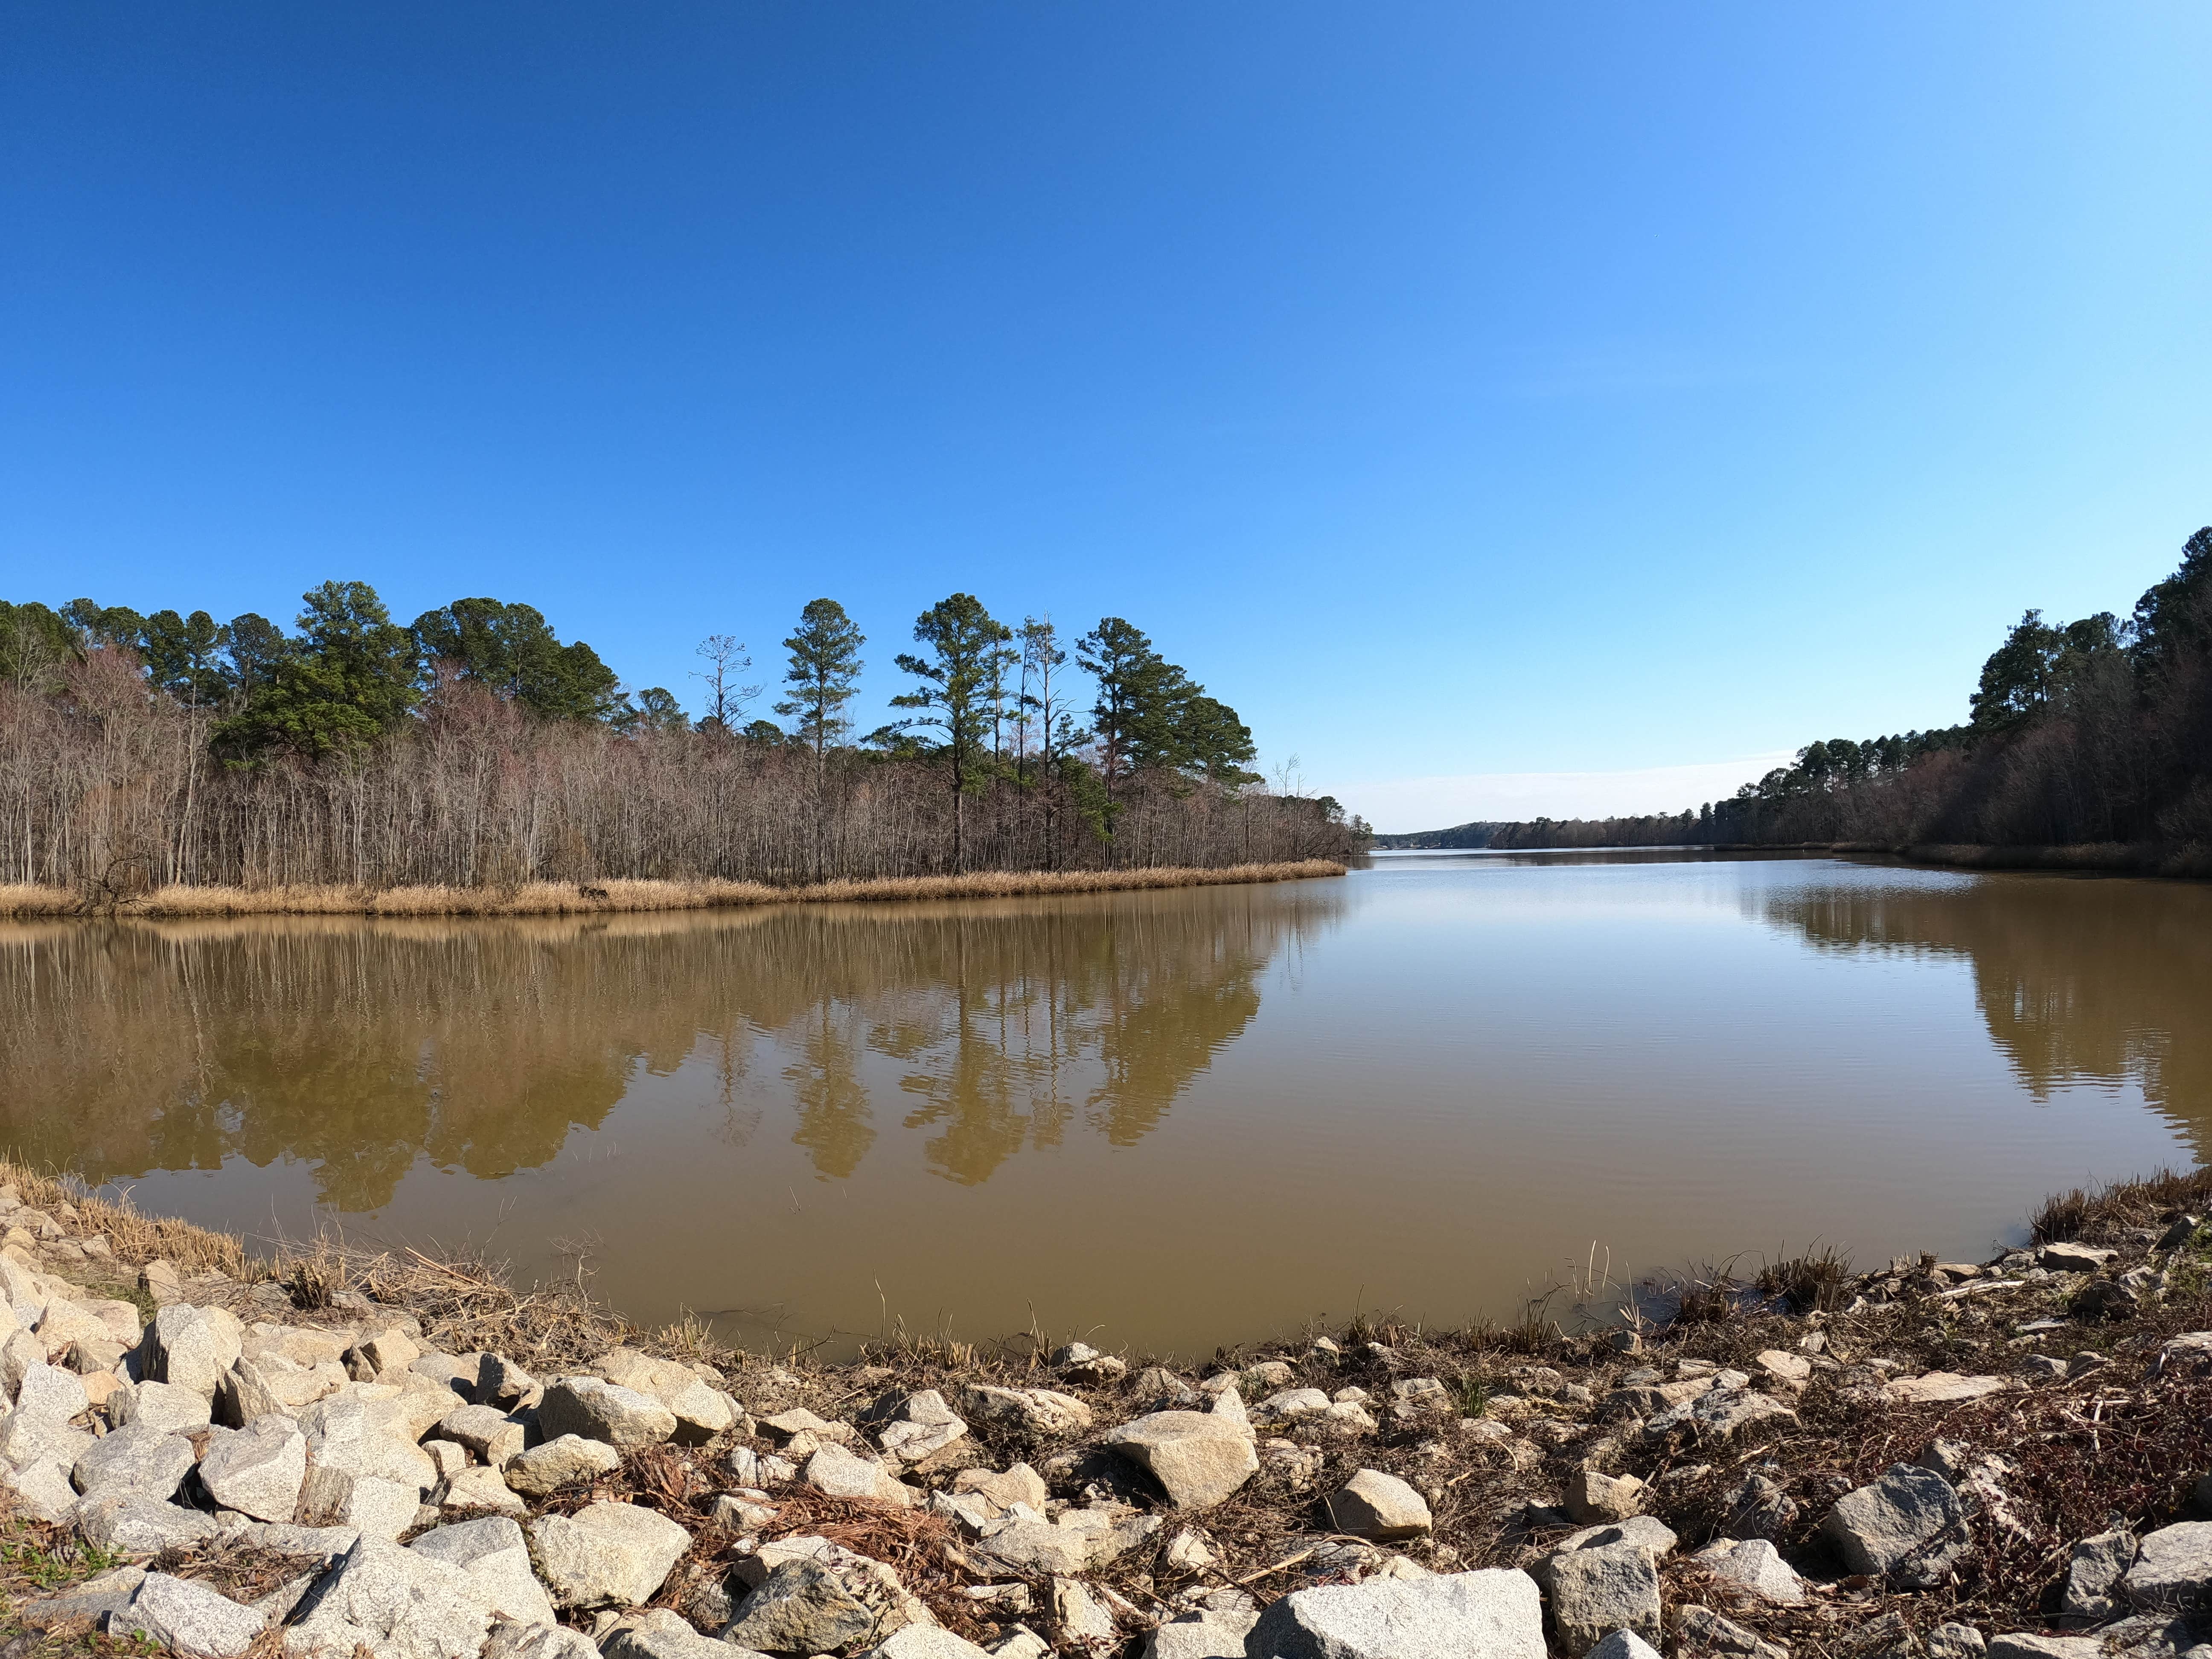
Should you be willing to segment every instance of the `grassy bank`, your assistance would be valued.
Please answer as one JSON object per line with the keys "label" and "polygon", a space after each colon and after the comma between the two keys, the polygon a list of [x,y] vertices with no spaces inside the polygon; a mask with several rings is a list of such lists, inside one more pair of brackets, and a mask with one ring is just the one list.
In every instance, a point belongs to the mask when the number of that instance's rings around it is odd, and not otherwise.
{"label": "grassy bank", "polygon": [[[506,887],[399,886],[380,888],[323,885],[267,888],[166,886],[97,908],[97,914],[163,918],[255,915],[501,916],[556,915],[651,912],[785,904],[1017,897],[1259,883],[1342,876],[1346,867],[1328,860],[1211,867],[1175,867],[1077,872],[977,872],[957,876],[840,880],[790,887],[750,882],[608,879],[580,883],[532,882]],[[93,913],[84,894],[56,886],[0,885],[0,918],[54,917]]]}

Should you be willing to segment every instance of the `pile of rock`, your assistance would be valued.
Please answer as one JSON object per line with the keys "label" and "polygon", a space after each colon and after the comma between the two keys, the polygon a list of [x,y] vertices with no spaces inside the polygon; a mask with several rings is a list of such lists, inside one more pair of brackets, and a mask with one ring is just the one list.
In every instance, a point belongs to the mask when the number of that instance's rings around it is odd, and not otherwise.
{"label": "pile of rock", "polygon": [[[2057,1634],[1904,1619],[1911,1599],[1954,1584],[1981,1540],[2025,1536],[2005,1449],[1942,1438],[1858,1486],[1808,1486],[1768,1446],[1839,1401],[1881,1417],[2097,1384],[2118,1362],[2098,1351],[2051,1363],[2038,1350],[2047,1330],[2157,1302],[2171,1274],[2148,1239],[2129,1254],[2058,1244],[1985,1265],[1899,1262],[1856,1285],[1857,1305],[2064,1306],[2067,1318],[2023,1317],[2014,1371],[1965,1375],[1848,1352],[1849,1315],[1800,1321],[1779,1346],[1717,1361],[1593,1340],[1557,1364],[1514,1363],[1480,1379],[1427,1375],[1389,1346],[1331,1342],[1194,1378],[1069,1344],[1034,1372],[903,1377],[881,1366],[810,1381],[764,1364],[728,1372],[620,1345],[536,1376],[507,1353],[445,1352],[411,1315],[352,1293],[307,1314],[275,1285],[186,1279],[158,1261],[137,1273],[139,1300],[94,1293],[73,1281],[118,1271],[110,1243],[0,1192],[0,1477],[19,1516],[36,1516],[129,1562],[29,1609],[40,1620],[82,1619],[190,1654],[392,1655],[398,1659],[836,1659],[1140,1655],[1143,1659],[1790,1659],[1793,1630],[1848,1659],[2179,1659],[2212,1607],[2212,1520],[2112,1525],[2075,1544],[2052,1599]],[[2212,1372],[2212,1331],[2137,1349],[2144,1386]],[[1477,1571],[1437,1532],[1473,1492],[1502,1528]],[[262,1565],[255,1594],[228,1594],[216,1565],[247,1549]]]}

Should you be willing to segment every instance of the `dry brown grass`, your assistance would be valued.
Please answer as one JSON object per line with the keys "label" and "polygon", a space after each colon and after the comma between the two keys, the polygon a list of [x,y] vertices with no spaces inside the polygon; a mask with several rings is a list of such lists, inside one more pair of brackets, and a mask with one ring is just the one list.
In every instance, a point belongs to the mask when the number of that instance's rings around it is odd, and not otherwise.
{"label": "dry brown grass", "polygon": [[64,1218],[72,1214],[77,1218],[72,1232],[98,1232],[106,1237],[118,1261],[134,1267],[155,1259],[169,1260],[186,1276],[215,1273],[241,1279],[249,1273],[245,1243],[235,1236],[216,1232],[176,1218],[148,1217],[135,1208],[127,1193],[114,1200],[94,1194],[70,1178],[44,1173],[13,1159],[0,1155],[0,1182],[14,1186],[25,1204]]}
{"label": "dry brown grass", "polygon": [[[486,916],[565,915],[681,910],[781,904],[1018,897],[1259,883],[1342,876],[1346,866],[1326,860],[1310,860],[1286,863],[1076,872],[988,872],[954,876],[838,880],[787,888],[751,882],[606,879],[590,883],[529,882],[504,887],[405,886],[378,888],[317,885],[258,889],[166,885],[101,910],[103,915],[161,918],[258,915]],[[76,915],[87,909],[83,896],[59,887],[0,885],[0,916],[23,918]]]}
{"label": "dry brown grass", "polygon": [[2033,1218],[2033,1236],[2036,1243],[2075,1241],[2105,1243],[2126,1229],[2154,1225],[2179,1210],[2203,1213],[2212,1203],[2212,1167],[2180,1173],[2167,1170],[2118,1182],[2092,1190],[2078,1188],[2048,1197]]}

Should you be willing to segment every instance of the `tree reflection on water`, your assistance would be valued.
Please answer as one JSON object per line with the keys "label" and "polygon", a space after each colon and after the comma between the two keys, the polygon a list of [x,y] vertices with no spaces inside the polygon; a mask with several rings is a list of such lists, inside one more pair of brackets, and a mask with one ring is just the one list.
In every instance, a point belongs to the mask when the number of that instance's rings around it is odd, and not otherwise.
{"label": "tree reflection on water", "polygon": [[[490,1181],[550,1162],[575,1130],[599,1130],[639,1076],[710,1064],[734,1139],[753,1133],[747,1102],[789,1114],[793,1138],[822,1179],[850,1177],[870,1155],[896,1099],[936,1176],[977,1184],[1026,1147],[1057,1144],[1076,1124],[1119,1146],[1139,1140],[1258,1011],[1261,973],[1285,944],[1329,922],[1341,906],[1334,891],[1216,889],[969,906],[821,907],[593,921],[392,921],[349,919],[43,925],[0,930],[0,1132],[18,1154],[106,1182],[147,1173],[296,1159],[310,1166],[320,1202],[346,1212],[380,1208],[419,1158]],[[756,1075],[755,1046],[764,1038],[785,1063]],[[890,1061],[890,1093],[868,1080]]]}

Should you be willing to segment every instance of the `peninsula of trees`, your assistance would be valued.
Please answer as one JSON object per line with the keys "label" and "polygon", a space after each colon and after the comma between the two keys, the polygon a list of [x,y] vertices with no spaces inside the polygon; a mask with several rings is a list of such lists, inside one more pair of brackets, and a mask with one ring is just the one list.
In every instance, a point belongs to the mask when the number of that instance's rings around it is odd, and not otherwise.
{"label": "peninsula of trees", "polygon": [[1863,739],[1817,741],[1732,798],[1672,815],[1487,824],[1376,838],[1382,847],[1590,848],[1690,844],[1801,845],[2013,849],[2106,849],[2103,858],[2049,860],[2199,872],[2212,870],[2212,526],[2187,538],[2179,569],[2146,592],[2124,619],[2110,611],[2059,623],[2031,609],[1984,663],[1964,725]]}
{"label": "peninsula of trees", "polygon": [[219,624],[210,613],[0,601],[0,884],[128,892],[167,886],[480,886],[615,878],[799,883],[983,872],[1226,866],[1349,856],[1365,836],[1332,801],[1270,791],[1255,770],[1252,736],[1235,713],[1119,617],[1069,640],[1048,617],[1000,623],[971,594],[953,593],[917,618],[890,720],[862,734],[854,709],[866,640],[836,600],[809,602],[784,640],[778,696],[745,681],[753,660],[733,635],[713,634],[698,646],[703,715],[693,720],[667,688],[629,690],[588,643],[562,641],[537,609],[485,598],[461,599],[401,625],[367,583],[330,580],[307,592],[291,632],[252,612]]}

